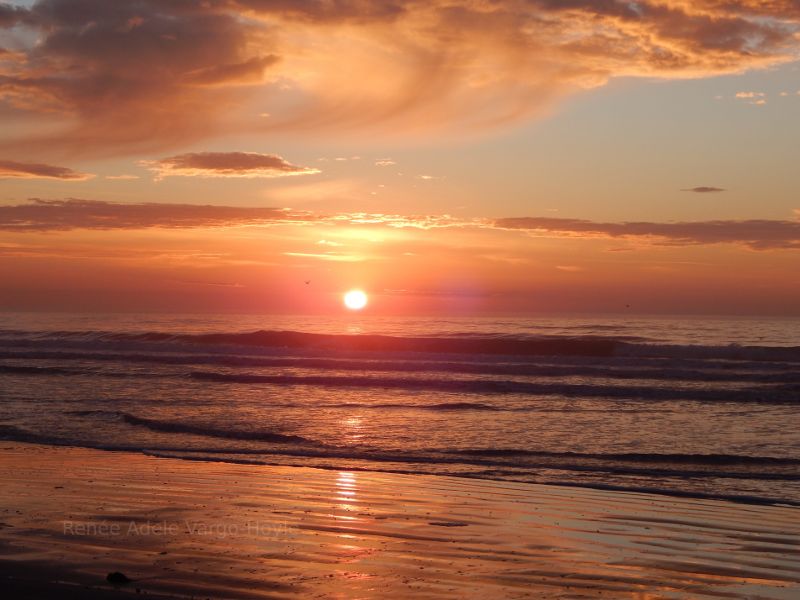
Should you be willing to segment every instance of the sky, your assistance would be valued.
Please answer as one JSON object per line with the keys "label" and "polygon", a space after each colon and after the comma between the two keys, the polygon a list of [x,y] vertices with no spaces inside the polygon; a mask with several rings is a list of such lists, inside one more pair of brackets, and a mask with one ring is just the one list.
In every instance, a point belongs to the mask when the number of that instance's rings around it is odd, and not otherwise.
{"label": "sky", "polygon": [[795,0],[674,0],[627,2],[612,0],[395,0],[384,2],[353,0],[40,0],[36,2],[0,2],[0,310],[342,313],[341,295],[354,287],[369,293],[371,314],[454,314],[623,313],[800,315],[800,4]]}

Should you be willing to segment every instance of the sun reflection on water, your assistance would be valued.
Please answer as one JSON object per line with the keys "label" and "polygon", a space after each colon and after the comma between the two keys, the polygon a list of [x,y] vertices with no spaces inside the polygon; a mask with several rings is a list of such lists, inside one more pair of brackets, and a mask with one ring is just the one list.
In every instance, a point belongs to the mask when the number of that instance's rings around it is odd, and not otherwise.
{"label": "sun reflection on water", "polygon": [[343,440],[342,441],[346,443],[355,443],[360,442],[364,437],[363,428],[363,419],[361,415],[351,415],[346,418],[343,418],[340,422]]}

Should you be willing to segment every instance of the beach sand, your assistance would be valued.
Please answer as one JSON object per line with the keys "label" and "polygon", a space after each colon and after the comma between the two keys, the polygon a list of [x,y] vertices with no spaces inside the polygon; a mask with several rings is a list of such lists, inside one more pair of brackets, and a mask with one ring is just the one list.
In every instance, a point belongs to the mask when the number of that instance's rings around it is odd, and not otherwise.
{"label": "beach sand", "polygon": [[[630,493],[443,477],[185,461],[134,454],[4,443],[0,455],[0,591],[3,598],[122,598],[127,596],[221,598],[701,598],[800,599],[800,509]],[[106,582],[106,575],[118,570],[134,581],[117,587]]]}

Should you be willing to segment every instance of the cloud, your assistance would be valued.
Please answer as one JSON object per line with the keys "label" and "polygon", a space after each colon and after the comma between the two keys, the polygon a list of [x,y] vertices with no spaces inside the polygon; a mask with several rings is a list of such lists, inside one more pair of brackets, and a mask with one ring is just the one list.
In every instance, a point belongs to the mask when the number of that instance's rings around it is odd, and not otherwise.
{"label": "cloud", "polygon": [[242,284],[235,282],[227,282],[205,281],[177,281],[175,282],[183,285],[204,286],[220,287],[237,288],[242,288],[247,287]]}
{"label": "cloud", "polygon": [[110,2],[103,0],[40,0],[28,8],[0,2],[0,28],[12,28],[14,61],[0,61],[0,108],[7,119],[27,116],[31,126],[0,144],[0,152],[14,148],[42,156],[94,156],[159,152],[227,134],[338,130],[417,134],[448,128],[454,131],[497,126],[542,114],[568,93],[601,86],[616,76],[668,78],[702,77],[766,67],[797,58],[799,48],[797,3],[792,1],[646,0],[635,2],[584,0],[390,0],[382,3],[351,0],[294,2],[289,0],[139,0],[135,2]]}
{"label": "cloud", "polygon": [[[279,61],[278,56],[271,55],[267,56],[257,56],[242,62],[202,67],[188,73],[186,79],[188,84],[219,86],[228,84],[237,85],[259,83],[263,80],[264,74],[267,68]],[[259,116],[269,116],[267,113]]]}
{"label": "cloud", "polygon": [[95,176],[91,174],[81,173],[68,168],[38,163],[25,163],[7,160],[0,160],[0,179],[10,178],[25,179],[55,179],[71,181],[84,181]]}
{"label": "cloud", "polygon": [[[27,204],[0,206],[0,230],[18,232],[57,231],[88,229],[202,228],[269,225],[342,227],[350,231],[354,228],[374,228],[418,230],[461,229],[508,231],[524,231],[535,237],[561,237],[575,239],[629,239],[654,245],[689,246],[716,244],[736,244],[756,250],[785,249],[800,249],[800,209],[794,210],[797,220],[722,220],[679,222],[603,222],[578,219],[546,217],[527,217],[492,219],[461,219],[447,215],[408,215],[347,212],[327,214],[278,208],[209,205],[144,203],[126,204],[76,199],[56,200],[34,199]],[[330,252],[310,254],[330,260],[344,260],[345,254]],[[337,246],[341,243],[323,239],[316,243],[322,246]]]}
{"label": "cloud", "polygon": [[[363,213],[359,212],[326,214],[271,207],[244,207],[213,205],[155,203],[117,203],[73,198],[54,200],[36,198],[25,204],[0,206],[0,230],[17,232],[62,231],[77,229],[111,230],[116,229],[177,228],[203,228],[260,225],[308,225],[313,224],[355,227],[384,227],[392,229],[430,229],[466,226],[474,223],[460,221],[448,215],[399,215]],[[322,240],[322,245],[336,246],[338,242]]]}
{"label": "cloud", "polygon": [[197,177],[273,178],[278,177],[320,173],[318,169],[294,165],[277,155],[246,152],[203,152],[183,154],[154,161],[142,161],[142,165],[148,168],[156,174],[156,181],[171,176]]}
{"label": "cloud", "polygon": [[141,203],[137,204],[123,204],[79,199],[51,200],[34,199],[29,204],[0,206],[0,230],[20,232],[31,231],[51,231],[79,229],[139,229],[155,227],[170,228],[189,228],[224,227],[253,224],[305,222],[314,218],[310,215],[277,208],[215,206],[209,205]]}
{"label": "cloud", "polygon": [[130,174],[121,174],[119,175],[111,175],[105,176],[105,179],[110,180],[134,180],[139,179],[139,176]]}
{"label": "cloud", "polygon": [[716,193],[726,191],[724,188],[715,187],[711,186],[698,186],[692,188],[682,189],[681,191],[700,193]]}
{"label": "cloud", "polygon": [[27,16],[27,12],[24,8],[15,6],[4,2],[0,4],[0,27],[8,28],[12,27]]}
{"label": "cloud", "polygon": [[283,252],[285,256],[301,258],[309,258],[327,261],[340,262],[360,262],[367,259],[365,257],[358,255],[351,255],[331,252],[329,253],[312,253],[290,252]]}
{"label": "cloud", "polygon": [[743,245],[755,250],[780,249],[800,249],[800,221],[774,220],[725,220],[657,223],[651,222],[633,222],[611,223],[565,218],[524,217],[498,219],[492,223],[497,228],[525,230],[538,235],[550,236],[617,238],[627,238],[648,240],[657,244],[683,246],[728,243]]}
{"label": "cloud", "polygon": [[735,93],[735,98],[742,100],[746,100],[748,104],[762,106],[767,104],[767,99],[766,101],[767,94],[763,92],[743,91]]}
{"label": "cloud", "polygon": [[205,138],[228,129],[233,107],[242,105],[249,89],[264,82],[263,73],[279,60],[262,42],[268,31],[242,18],[235,10],[226,10],[220,2],[199,3],[176,0],[144,0],[133,3],[96,0],[41,0],[28,9],[18,9],[14,23],[20,31],[15,48],[25,59],[0,66],[0,102],[13,117],[45,114],[57,125],[43,134],[39,126],[4,145],[44,153],[102,156],[111,152],[123,154],[152,151]]}
{"label": "cloud", "polygon": [[475,225],[479,221],[463,221],[448,215],[402,215],[392,214],[351,212],[325,216],[324,218],[327,222],[348,224],[352,225],[381,226],[398,229],[410,228],[419,229],[435,229],[468,226]]}

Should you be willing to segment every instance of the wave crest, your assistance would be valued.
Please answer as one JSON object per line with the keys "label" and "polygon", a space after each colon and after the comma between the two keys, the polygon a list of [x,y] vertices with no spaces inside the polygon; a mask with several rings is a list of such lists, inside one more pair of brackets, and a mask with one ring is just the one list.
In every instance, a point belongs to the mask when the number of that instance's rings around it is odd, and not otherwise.
{"label": "wave crest", "polygon": [[228,439],[286,444],[319,445],[312,440],[301,436],[284,434],[272,431],[231,429],[200,424],[195,424],[177,421],[165,421],[135,416],[124,412],[122,416],[123,421],[131,425],[144,427],[157,432],[192,434],[202,436]]}

